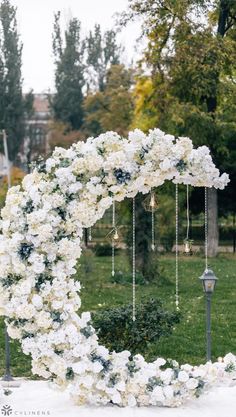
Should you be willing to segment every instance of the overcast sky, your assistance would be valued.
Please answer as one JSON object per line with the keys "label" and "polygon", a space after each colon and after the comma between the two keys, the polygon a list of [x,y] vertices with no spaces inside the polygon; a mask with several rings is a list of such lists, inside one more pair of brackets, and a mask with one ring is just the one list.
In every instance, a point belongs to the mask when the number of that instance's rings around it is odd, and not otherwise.
{"label": "overcast sky", "polygon": [[[17,7],[18,28],[23,42],[23,64],[24,92],[33,87],[34,93],[44,92],[53,89],[53,74],[54,70],[53,65],[51,39],[52,35],[53,19],[54,12],[60,10],[62,13],[62,18],[65,23],[71,17],[77,17],[82,23],[83,32],[85,33],[94,26],[95,23],[100,23],[103,29],[109,29],[114,27],[114,14],[126,9],[128,4],[128,0],[11,0],[12,4]],[[125,60],[129,63],[135,54],[135,41],[140,33],[139,23],[131,24],[119,35],[119,39],[126,48]]]}

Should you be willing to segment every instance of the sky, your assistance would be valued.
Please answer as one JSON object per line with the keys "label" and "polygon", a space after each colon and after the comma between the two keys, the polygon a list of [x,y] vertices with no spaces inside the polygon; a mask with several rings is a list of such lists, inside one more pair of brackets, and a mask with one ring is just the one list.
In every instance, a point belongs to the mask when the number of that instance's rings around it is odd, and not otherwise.
{"label": "sky", "polygon": [[[53,17],[55,12],[59,10],[62,12],[62,23],[66,24],[71,17],[76,17],[82,22],[82,30],[85,35],[93,27],[95,23],[100,23],[103,30],[114,28],[114,14],[127,9],[128,4],[128,0],[11,0],[12,4],[17,7],[17,14],[18,28],[23,44],[23,53],[22,57],[23,63],[22,70],[24,82],[23,83],[23,90],[26,92],[33,88],[35,93],[45,92],[49,90],[53,91],[54,81],[54,70],[52,52],[52,39]],[[140,34],[140,22],[129,24],[127,28],[122,31],[118,38],[125,47],[124,59],[126,63],[130,63],[133,57],[137,56],[136,47],[136,40]]]}

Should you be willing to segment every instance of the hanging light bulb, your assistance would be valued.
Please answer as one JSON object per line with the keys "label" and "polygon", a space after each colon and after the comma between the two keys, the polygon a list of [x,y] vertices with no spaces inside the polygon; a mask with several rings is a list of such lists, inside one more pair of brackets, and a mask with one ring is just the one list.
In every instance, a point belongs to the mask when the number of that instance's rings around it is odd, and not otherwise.
{"label": "hanging light bulb", "polygon": [[117,246],[121,240],[121,235],[120,230],[116,227],[115,227],[107,234],[106,238],[109,242],[115,246]]}
{"label": "hanging light bulb", "polygon": [[120,241],[119,240],[119,235],[117,229],[115,229],[113,235],[113,240],[116,242]]}
{"label": "hanging light bulb", "polygon": [[187,255],[192,255],[192,248],[193,240],[189,239],[190,220],[189,200],[189,187],[187,184],[186,191],[186,205],[187,205],[186,209],[187,213],[187,224],[186,237],[184,240],[184,253]]}
{"label": "hanging light bulb", "polygon": [[155,242],[155,214],[154,214],[157,209],[159,204],[158,203],[156,196],[154,192],[151,192],[142,203],[143,206],[146,211],[151,212],[152,229],[151,230],[151,249],[154,253],[156,247]]}
{"label": "hanging light bulb", "polygon": [[188,239],[185,239],[184,242],[184,253],[187,255],[192,255],[192,245],[193,241]]}
{"label": "hanging light bulb", "polygon": [[155,212],[157,210],[158,206],[159,205],[156,197],[154,192],[151,192],[144,200],[142,204],[144,208],[146,211]]}

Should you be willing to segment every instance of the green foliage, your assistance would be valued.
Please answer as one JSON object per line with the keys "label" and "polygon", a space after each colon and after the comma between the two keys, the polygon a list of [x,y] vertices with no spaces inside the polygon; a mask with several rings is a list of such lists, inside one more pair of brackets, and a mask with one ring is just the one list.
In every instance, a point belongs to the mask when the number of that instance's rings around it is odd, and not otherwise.
{"label": "green foliage", "polygon": [[[12,167],[11,172],[11,182],[12,186],[16,186],[21,184],[22,180],[24,177],[25,173],[18,168],[14,167]],[[4,207],[5,203],[6,196],[8,189],[8,180],[6,176],[4,177],[3,177],[1,181],[0,194],[0,209]]]}
{"label": "green foliage", "polygon": [[107,72],[111,65],[116,65],[120,64],[120,56],[122,49],[117,43],[116,37],[116,33],[112,30],[106,31],[102,36],[101,30],[101,26],[98,24],[96,24],[93,31],[90,31],[88,36],[85,41],[86,43],[87,60],[88,70],[88,79],[89,77],[88,86],[90,90],[93,90],[104,91],[106,83],[106,76]]}
{"label": "green foliage", "polygon": [[136,78],[135,83],[133,97],[134,95],[134,115],[131,128],[138,128],[147,133],[149,130],[158,126],[156,110],[153,106],[152,102],[153,90],[153,84],[151,78],[145,75],[139,74]]}
{"label": "green foliage", "polygon": [[132,121],[133,113],[133,99],[131,91],[132,79],[132,71],[124,67],[124,65],[112,65],[106,74],[106,78],[104,90],[89,94],[85,99],[84,106],[85,117],[84,124],[84,129],[87,135],[96,136],[105,131],[112,130],[122,135],[126,136]]}
{"label": "green foliage", "polygon": [[94,253],[91,249],[85,248],[87,249],[84,249],[83,257],[82,258],[82,263],[81,261],[80,266],[86,275],[87,274],[91,274],[93,270],[93,263]]}
{"label": "green foliage", "polygon": [[[115,271],[115,272],[114,276],[111,276],[111,282],[114,283],[122,285],[131,284],[133,280],[132,274],[130,272],[129,274],[121,271],[120,269],[119,271]],[[141,274],[136,274],[135,281],[137,286],[138,285],[142,285],[147,284],[147,282]]]}
{"label": "green foliage", "polygon": [[[28,108],[29,101],[25,107],[24,101],[22,93],[22,76],[21,72],[22,62],[22,44],[20,40],[17,28],[16,13],[16,8],[12,6],[9,0],[3,0],[0,5],[0,130],[5,129],[8,136],[8,142],[9,158],[13,161],[18,152],[24,136],[24,113]],[[3,152],[2,144],[2,140],[0,140],[1,152]]]}
{"label": "green foliage", "polygon": [[129,350],[133,355],[139,353],[144,353],[148,345],[153,342],[157,342],[161,336],[166,336],[170,335],[174,325],[180,321],[180,315],[177,313],[171,313],[163,309],[162,303],[158,300],[148,299],[137,305],[136,316],[136,321],[133,323],[132,316],[132,305],[130,304],[125,306],[108,309],[92,315],[92,319],[93,325],[98,332],[99,336],[101,342],[110,349],[118,351]]}
{"label": "green foliage", "polygon": [[51,107],[53,111],[54,118],[70,126],[72,130],[77,130],[81,128],[83,121],[83,88],[85,84],[84,65],[84,60],[85,44],[81,37],[81,25],[78,19],[74,18],[70,20],[68,27],[65,31],[65,36],[64,43],[60,26],[60,11],[55,16],[54,24],[53,43],[53,50],[56,68],[55,81],[56,93],[51,100]]}
{"label": "green foliage", "polygon": [[[80,136],[90,135],[97,135],[103,130],[117,130],[123,131],[131,121],[131,109],[129,93],[130,81],[128,88],[124,83],[125,77],[130,79],[129,71],[119,65],[122,48],[117,43],[116,38],[116,34],[113,30],[109,30],[102,34],[100,25],[95,25],[94,30],[89,32],[88,36],[83,38],[81,34],[81,26],[80,21],[76,18],[71,19],[63,36],[60,24],[61,13],[57,12],[54,18],[53,45],[53,51],[55,63],[55,82],[56,92],[50,100],[54,118],[58,122],[62,122],[67,128],[67,137],[69,130],[80,131]],[[112,87],[107,85],[114,76],[114,73],[117,82],[112,91]],[[118,116],[118,108],[122,106],[125,111]],[[117,112],[117,118],[113,117],[115,112]]]}
{"label": "green foliage", "polygon": [[[111,248],[111,244],[107,243],[97,243],[93,249],[95,254],[100,257],[101,256],[111,256],[112,250]],[[117,253],[117,248],[115,248],[115,253]]]}
{"label": "green foliage", "polygon": [[[130,0],[129,5],[129,11],[121,17],[126,24],[130,18],[143,17],[143,31],[148,38],[148,42],[143,60],[145,73],[140,72],[135,91],[135,115],[134,122],[145,129],[156,126],[177,136],[190,136],[196,146],[205,144],[210,148],[214,161],[221,171],[229,172],[231,183],[221,195],[219,201],[221,214],[235,212],[236,190],[235,138],[236,134],[235,91],[236,56],[236,1],[224,1],[213,2],[206,0],[177,1],[167,0],[160,1],[150,0]],[[209,218],[209,254],[214,252],[216,248],[217,224],[217,209]],[[203,209],[195,197],[196,204],[195,209],[198,213]],[[147,65],[150,71],[149,82],[146,70]],[[208,194],[213,195],[214,190]]]}

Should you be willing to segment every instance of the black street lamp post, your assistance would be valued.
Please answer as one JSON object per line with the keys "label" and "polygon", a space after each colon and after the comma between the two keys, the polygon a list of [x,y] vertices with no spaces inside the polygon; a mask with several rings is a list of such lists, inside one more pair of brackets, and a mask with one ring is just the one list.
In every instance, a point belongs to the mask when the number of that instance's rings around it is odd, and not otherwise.
{"label": "black street lamp post", "polygon": [[206,335],[207,351],[206,349],[207,357],[207,361],[211,361],[211,298],[215,288],[217,280],[217,278],[214,274],[214,272],[210,269],[206,269],[200,279],[202,281],[203,289],[206,295]]}

